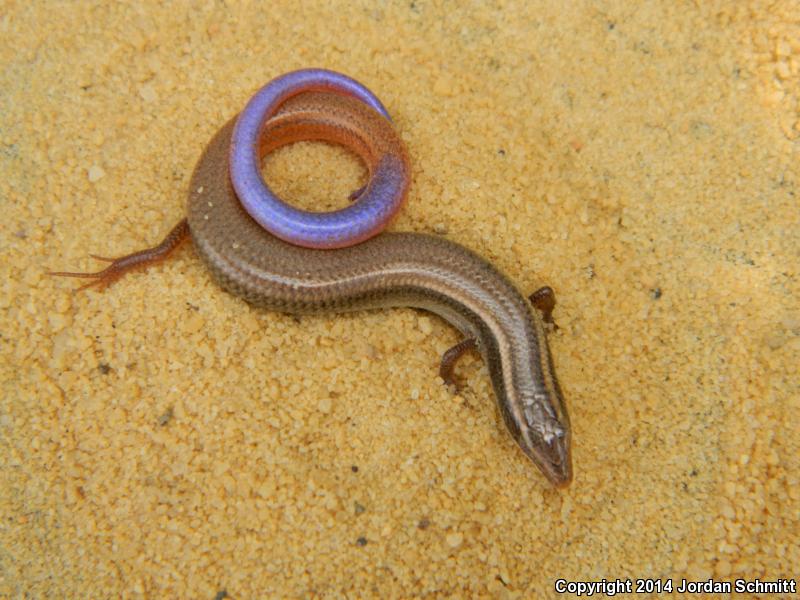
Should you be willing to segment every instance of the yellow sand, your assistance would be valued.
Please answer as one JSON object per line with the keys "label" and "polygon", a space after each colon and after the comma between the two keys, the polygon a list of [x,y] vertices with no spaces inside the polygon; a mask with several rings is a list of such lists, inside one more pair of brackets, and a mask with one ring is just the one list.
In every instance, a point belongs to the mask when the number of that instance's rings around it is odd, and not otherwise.
{"label": "yellow sand", "polygon": [[[353,4],[196,2],[189,6],[122,8],[105,3],[7,2],[0,11],[0,196],[2,207],[0,466],[0,598],[24,598],[490,597],[525,598],[554,596],[554,581],[638,577],[717,579],[798,577],[799,549],[800,272],[800,4],[795,0],[680,3],[508,2],[455,10],[458,3],[406,2]],[[94,269],[88,254],[118,255],[155,243],[182,216],[190,173],[205,143],[260,85],[285,71],[306,66],[335,68],[362,80],[386,102],[409,149],[415,171],[411,197],[394,229],[439,232],[489,257],[526,291],[550,283],[558,294],[553,352],[573,423],[575,480],[567,491],[555,491],[519,452],[497,417],[486,368],[475,355],[459,364],[462,394],[453,398],[436,376],[439,356],[459,335],[440,319],[409,309],[301,319],[254,309],[217,288],[189,244],[162,266],[127,277],[104,292],[70,293],[76,282],[45,276],[48,269]],[[317,143],[281,150],[265,169],[280,193],[305,206],[338,206],[365,174],[352,155]]]}

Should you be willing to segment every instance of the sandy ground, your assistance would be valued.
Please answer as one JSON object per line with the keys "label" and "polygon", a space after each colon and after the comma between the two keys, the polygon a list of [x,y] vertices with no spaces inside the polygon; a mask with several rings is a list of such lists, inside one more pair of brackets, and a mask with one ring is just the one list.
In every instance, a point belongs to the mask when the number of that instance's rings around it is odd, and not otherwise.
{"label": "sandy ground", "polygon": [[[669,2],[502,2],[455,11],[455,4],[408,0],[381,4],[278,2],[248,5],[215,1],[124,8],[103,3],[9,2],[0,9],[0,199],[2,206],[0,282],[0,598],[549,597],[557,579],[652,578],[730,581],[798,577],[800,401],[800,217],[800,2]],[[443,320],[409,309],[301,319],[253,309],[215,286],[190,244],[167,263],[124,279],[103,292],[71,293],[75,282],[46,276],[48,269],[94,269],[88,254],[119,255],[154,243],[184,214],[188,179],[206,141],[269,78],[308,65],[350,73],[374,90],[390,110],[412,156],[414,179],[408,205],[393,229],[438,232],[489,257],[526,291],[550,283],[559,297],[552,348],[573,423],[575,480],[567,491],[554,490],[517,449],[498,418],[486,370],[477,355],[459,364],[464,390],[455,397],[437,379],[438,356],[459,337]],[[340,149],[307,142],[275,153],[264,168],[277,191],[301,206],[337,207],[366,174],[356,158]]]}

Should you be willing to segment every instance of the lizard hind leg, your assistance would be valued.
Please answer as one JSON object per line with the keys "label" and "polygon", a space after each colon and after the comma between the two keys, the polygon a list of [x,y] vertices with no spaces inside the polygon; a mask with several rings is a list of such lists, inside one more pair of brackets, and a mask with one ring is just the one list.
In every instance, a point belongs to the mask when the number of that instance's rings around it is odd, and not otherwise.
{"label": "lizard hind leg", "polygon": [[167,235],[158,245],[123,256],[116,258],[103,257],[92,254],[92,258],[110,263],[107,268],[94,272],[72,272],[60,271],[47,273],[52,276],[84,278],[93,280],[77,288],[76,292],[95,286],[104,288],[134,268],[148,266],[164,259],[190,235],[187,219],[183,218]]}

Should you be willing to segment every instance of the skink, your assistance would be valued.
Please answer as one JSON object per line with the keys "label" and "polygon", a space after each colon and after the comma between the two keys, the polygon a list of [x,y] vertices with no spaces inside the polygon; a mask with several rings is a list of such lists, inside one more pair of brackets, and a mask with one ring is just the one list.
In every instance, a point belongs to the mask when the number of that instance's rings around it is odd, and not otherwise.
{"label": "skink", "polygon": [[[398,306],[418,307],[440,315],[464,333],[467,339],[445,355],[441,371],[446,378],[454,360],[468,347],[477,346],[486,361],[502,418],[517,444],[555,486],[565,486],[571,481],[570,426],[562,394],[555,376],[541,316],[508,279],[483,258],[459,245],[438,237],[409,233],[385,233],[357,245],[332,251],[303,248],[285,242],[267,233],[244,211],[228,176],[230,142],[235,123],[233,119],[218,132],[201,156],[191,180],[187,218],[179,223],[158,247],[118,259],[107,269],[95,274],[59,273],[63,275],[96,277],[90,285],[107,283],[136,265],[148,263],[163,257],[189,234],[213,277],[223,288],[253,304],[274,310],[295,313],[339,312]],[[376,131],[386,120],[357,100],[340,96],[315,93],[293,97],[282,107],[278,116],[265,123],[263,152],[298,139],[325,139],[347,144],[353,141],[337,127],[329,128],[331,114],[341,115],[350,131]]]}

